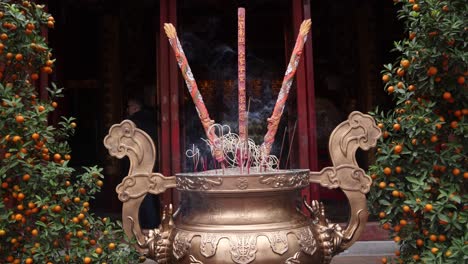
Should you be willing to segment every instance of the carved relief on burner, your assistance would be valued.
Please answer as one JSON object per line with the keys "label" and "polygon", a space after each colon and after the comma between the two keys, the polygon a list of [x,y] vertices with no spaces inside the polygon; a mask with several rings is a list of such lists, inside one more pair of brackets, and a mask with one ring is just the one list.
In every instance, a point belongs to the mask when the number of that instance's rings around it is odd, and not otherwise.
{"label": "carved relief on burner", "polygon": [[308,174],[300,173],[302,174],[288,175],[283,174],[268,176],[261,176],[258,181],[262,184],[270,185],[274,188],[279,188],[288,187],[292,188],[302,186],[308,185],[309,183],[309,178]]}
{"label": "carved relief on burner", "polygon": [[178,177],[177,178],[177,188],[183,190],[205,191],[213,189],[215,186],[219,186],[223,184],[223,179],[219,177],[214,177],[210,178],[206,177],[186,176],[180,176]]}
{"label": "carved relief on burner", "polygon": [[250,234],[240,234],[231,236],[230,240],[231,254],[231,258],[235,263],[240,264],[246,264],[251,262],[255,259],[257,250],[256,243],[257,245],[257,236]]}
{"label": "carved relief on burner", "polygon": [[244,190],[248,188],[248,179],[245,177],[241,177],[237,179],[236,183],[236,187],[239,189]]}
{"label": "carved relief on burner", "polygon": [[208,233],[204,233],[201,235],[200,250],[201,254],[207,258],[215,255],[219,241],[223,236],[218,234]]}
{"label": "carved relief on burner", "polygon": [[277,232],[267,233],[266,235],[270,243],[272,250],[276,253],[281,255],[288,251],[288,241],[287,236],[288,232],[282,231]]}
{"label": "carved relief on burner", "polygon": [[300,229],[295,231],[295,235],[296,235],[299,241],[299,244],[301,248],[302,252],[303,252],[309,255],[313,255],[317,249],[317,243],[310,228],[311,227],[304,227]]}
{"label": "carved relief on burner", "polygon": [[178,231],[174,239],[173,246],[173,254],[175,258],[179,260],[180,259],[186,255],[190,250],[191,245],[191,241],[194,235],[194,234],[187,232],[182,231]]}

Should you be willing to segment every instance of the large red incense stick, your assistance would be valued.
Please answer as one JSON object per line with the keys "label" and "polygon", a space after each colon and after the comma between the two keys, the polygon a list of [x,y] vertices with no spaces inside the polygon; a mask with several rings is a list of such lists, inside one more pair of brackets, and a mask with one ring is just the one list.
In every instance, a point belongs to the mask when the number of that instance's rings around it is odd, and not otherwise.
{"label": "large red incense stick", "polygon": [[304,44],[307,39],[307,35],[310,30],[311,24],[311,20],[309,19],[302,22],[295,46],[292,53],[282,84],[273,112],[270,118],[267,119],[268,123],[268,129],[266,134],[264,137],[264,141],[261,147],[262,161],[265,162],[270,153],[272,146],[274,142],[280,119],[284,109],[286,101],[288,97],[290,88],[301,57]]}
{"label": "large red incense stick", "polygon": [[174,26],[169,23],[165,23],[164,28],[169,40],[171,46],[175,54],[179,67],[181,71],[187,87],[190,94],[194,103],[203,127],[207,136],[211,143],[214,147],[214,151],[213,155],[218,162],[222,162],[224,158],[222,149],[217,145],[218,141],[218,138],[213,128],[210,133],[210,128],[214,123],[214,121],[210,119],[209,114],[203,101],[202,95],[199,90],[187,60],[180,43]]}
{"label": "large red incense stick", "polygon": [[245,89],[246,75],[246,69],[245,46],[245,8],[238,8],[238,98],[239,132],[239,136],[242,142],[245,142],[247,139],[247,130],[246,107],[246,93]]}

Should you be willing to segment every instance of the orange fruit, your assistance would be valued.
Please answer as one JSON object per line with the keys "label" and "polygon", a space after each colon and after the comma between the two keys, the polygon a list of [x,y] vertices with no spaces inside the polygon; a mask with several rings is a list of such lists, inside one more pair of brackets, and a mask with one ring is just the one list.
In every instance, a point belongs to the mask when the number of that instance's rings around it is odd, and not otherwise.
{"label": "orange fruit", "polygon": [[452,173],[454,176],[458,176],[461,172],[460,169],[456,168],[455,167],[452,171]]}
{"label": "orange fruit", "polygon": [[28,174],[24,174],[22,177],[23,181],[29,181],[31,176]]}
{"label": "orange fruit", "polygon": [[397,123],[393,125],[393,129],[396,131],[400,131],[401,129],[401,125]]}
{"label": "orange fruit", "polygon": [[431,142],[434,143],[438,141],[438,139],[437,135],[432,135],[430,139]]}
{"label": "orange fruit", "polygon": [[409,85],[408,87],[408,91],[415,91],[416,87],[415,89],[415,85]]}
{"label": "orange fruit", "polygon": [[426,204],[424,208],[425,211],[428,212],[432,211],[433,207],[432,204]]}
{"label": "orange fruit", "polygon": [[392,94],[394,91],[395,90],[393,86],[389,86],[387,89],[387,92],[390,94]]}
{"label": "orange fruit", "polygon": [[23,55],[21,54],[17,54],[16,53],[15,58],[17,61],[22,61],[23,59]]}
{"label": "orange fruit", "polygon": [[43,112],[45,109],[45,107],[41,105],[39,106],[37,107],[39,108],[37,108],[39,112]]}
{"label": "orange fruit", "polygon": [[446,236],[443,234],[442,234],[438,236],[438,241],[443,242],[447,241],[446,240]]}
{"label": "orange fruit", "polygon": [[22,214],[16,214],[15,217],[16,222],[17,221],[21,221],[23,218]]}
{"label": "orange fruit", "polygon": [[396,145],[394,148],[394,153],[396,154],[400,154],[402,152],[403,148],[401,145]]}
{"label": "orange fruit", "polygon": [[411,210],[409,206],[405,205],[401,208],[403,208],[403,211],[407,213],[411,211],[409,210]]}
{"label": "orange fruit", "polygon": [[115,243],[109,243],[108,247],[110,250],[114,250],[116,246]]}
{"label": "orange fruit", "polygon": [[395,169],[395,172],[399,174],[402,172],[402,168],[399,166],[398,165]]}
{"label": "orange fruit", "polygon": [[55,153],[53,157],[54,161],[60,161],[61,157],[61,155],[57,153],[56,154]]}
{"label": "orange fruit", "polygon": [[459,76],[457,79],[457,83],[461,85],[463,85],[465,82],[465,77],[463,76]]}
{"label": "orange fruit", "polygon": [[402,59],[404,60],[401,60],[400,65],[404,68],[406,69],[407,68],[410,66],[410,61],[406,59]]}
{"label": "orange fruit", "polygon": [[401,241],[401,237],[399,236],[395,236],[393,240],[395,240],[393,241],[397,243]]}
{"label": "orange fruit", "polygon": [[98,247],[95,249],[95,253],[98,254],[102,254],[103,251],[102,248]]}
{"label": "orange fruit", "polygon": [[443,95],[443,99],[448,100],[450,100],[452,98],[452,94],[449,92],[444,92]]}
{"label": "orange fruit", "polygon": [[416,240],[416,244],[418,247],[422,247],[424,245],[424,241],[422,239],[418,239]]}
{"label": "orange fruit", "polygon": [[40,137],[41,136],[37,133],[33,133],[31,136],[32,139],[34,140],[38,140]]}
{"label": "orange fruit", "polygon": [[32,73],[31,75],[31,79],[34,81],[38,80],[39,79],[39,75],[36,73]]}
{"label": "orange fruit", "polygon": [[397,74],[399,77],[403,77],[405,74],[405,70],[401,69],[403,68],[398,68],[397,70]]}
{"label": "orange fruit", "polygon": [[435,247],[434,246],[431,250],[432,253],[435,254],[439,251],[439,249]]}
{"label": "orange fruit", "polygon": [[17,115],[15,118],[16,122],[19,123],[23,123],[25,119],[24,118],[22,115]]}
{"label": "orange fruit", "polygon": [[436,67],[432,66],[430,67],[429,68],[427,72],[428,77],[429,76],[433,76],[437,74],[438,70]]}
{"label": "orange fruit", "polygon": [[89,257],[85,257],[84,259],[83,257],[83,263],[86,264],[90,264],[92,261],[93,260]]}
{"label": "orange fruit", "polygon": [[386,83],[390,80],[390,76],[386,74],[385,73],[382,77],[382,81],[385,83]]}
{"label": "orange fruit", "polygon": [[60,205],[55,205],[53,208],[53,210],[54,212],[59,213],[62,209]]}
{"label": "orange fruit", "polygon": [[386,188],[386,183],[384,182],[380,182],[379,184],[379,188],[383,189]]}
{"label": "orange fruit", "polygon": [[379,218],[385,218],[386,214],[385,212],[380,212],[379,214]]}

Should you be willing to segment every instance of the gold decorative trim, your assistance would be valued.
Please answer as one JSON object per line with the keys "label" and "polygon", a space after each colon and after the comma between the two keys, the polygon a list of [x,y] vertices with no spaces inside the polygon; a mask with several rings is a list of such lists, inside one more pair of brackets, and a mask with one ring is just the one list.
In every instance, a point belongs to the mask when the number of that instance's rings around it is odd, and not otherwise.
{"label": "gold decorative trim", "polygon": [[280,174],[279,175],[265,176],[260,176],[259,181],[262,184],[270,185],[274,188],[282,188],[287,187],[292,188],[307,185],[309,184],[309,175],[305,174],[290,175]]}
{"label": "gold decorative trim", "polygon": [[256,243],[257,245],[257,236],[249,234],[240,234],[231,236],[230,240],[230,244],[231,250],[230,249],[231,258],[235,263],[240,264],[246,264],[251,262],[255,259],[257,250]]}
{"label": "gold decorative trim", "polygon": [[288,241],[287,236],[288,232],[284,231],[280,231],[278,232],[274,232],[266,234],[265,234],[267,237],[270,243],[272,250],[276,253],[280,255],[284,254],[288,249]]}
{"label": "gold decorative trim", "polygon": [[257,250],[257,241],[258,237],[263,236],[267,238],[270,243],[272,251],[280,255],[285,254],[289,248],[287,235],[291,233],[296,236],[302,252],[311,256],[315,253],[318,248],[316,240],[311,229],[314,226],[307,226],[300,228],[287,231],[278,231],[255,233],[247,233],[233,234],[219,233],[197,232],[184,231],[179,229],[174,239],[173,248],[173,255],[178,261],[190,252],[194,252],[191,249],[191,242],[194,237],[200,237],[200,251],[201,255],[207,258],[215,256],[219,241],[224,238],[229,240],[231,257],[235,263],[240,264],[249,263],[254,260]]}
{"label": "gold decorative trim", "polygon": [[180,190],[192,190],[203,191],[210,190],[215,186],[221,186],[224,180],[220,177],[214,177],[208,178],[208,177],[186,176],[178,176],[176,181],[177,187]]}
{"label": "gold decorative trim", "polygon": [[135,199],[143,196],[148,193],[155,194],[159,194],[165,192],[166,189],[176,187],[175,178],[174,176],[170,177],[166,177],[159,173],[153,173],[151,174],[137,174],[126,176],[120,184],[116,187],[116,191],[118,195],[120,201],[125,202],[131,199]]}

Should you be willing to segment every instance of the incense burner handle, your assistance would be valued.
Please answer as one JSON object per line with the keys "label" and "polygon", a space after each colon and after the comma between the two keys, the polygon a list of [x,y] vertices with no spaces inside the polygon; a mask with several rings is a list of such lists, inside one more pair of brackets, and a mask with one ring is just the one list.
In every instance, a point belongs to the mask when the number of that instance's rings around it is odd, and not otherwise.
{"label": "incense burner handle", "polygon": [[129,120],[124,120],[120,124],[116,124],[111,127],[108,134],[104,139],[104,145],[108,150],[110,155],[121,159],[125,156],[129,157],[130,165],[128,174],[116,188],[119,200],[123,203],[122,210],[122,222],[126,235],[131,238],[135,236],[138,241],[146,241],[137,244],[137,250],[146,254],[150,251],[148,240],[152,241],[156,238],[153,238],[155,230],[151,230],[149,235],[143,235],[139,222],[139,209],[143,200],[148,193],[156,195],[162,193],[167,189],[174,188],[176,184],[174,176],[166,177],[159,173],[152,173],[156,156],[155,146],[150,136],[142,130],[137,128],[135,124]]}
{"label": "incense burner handle", "polygon": [[323,205],[313,200],[311,205],[304,202],[318,226],[322,226],[324,236],[327,240],[327,244],[323,247],[328,248],[331,261],[331,257],[348,248],[357,240],[364,229],[367,222],[368,214],[366,197],[366,193],[369,192],[372,180],[358,165],[355,158],[356,149],[360,148],[366,150],[376,146],[377,141],[381,135],[381,130],[376,126],[375,121],[371,116],[355,111],[349,114],[348,120],[343,122],[335,128],[330,137],[329,144],[329,152],[333,163],[333,167],[327,167],[318,172],[310,172],[309,181],[331,189],[336,188],[340,188],[349,200],[351,212],[350,219],[347,227],[343,231],[338,225],[332,224],[325,218]]}

